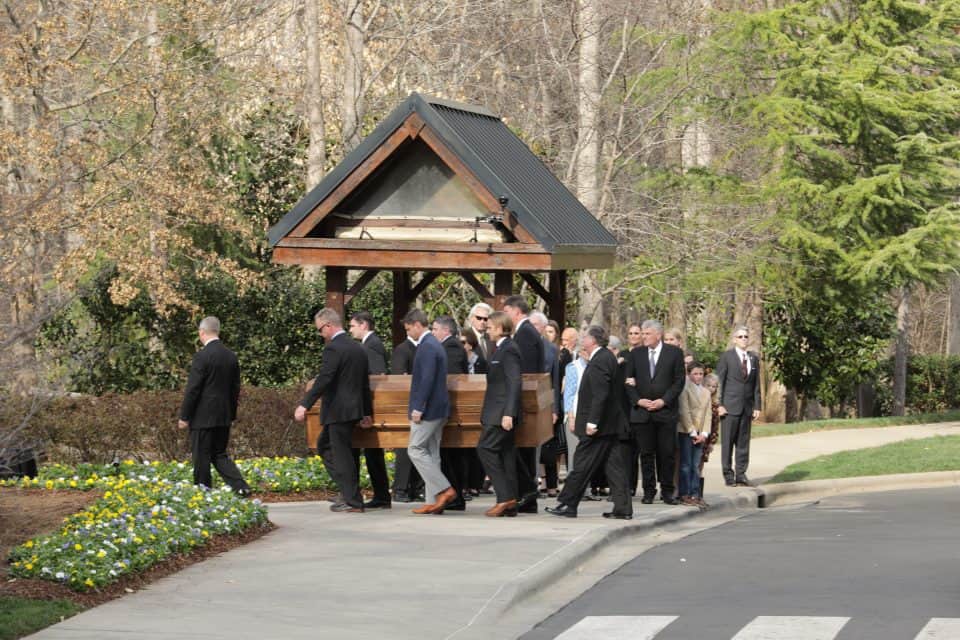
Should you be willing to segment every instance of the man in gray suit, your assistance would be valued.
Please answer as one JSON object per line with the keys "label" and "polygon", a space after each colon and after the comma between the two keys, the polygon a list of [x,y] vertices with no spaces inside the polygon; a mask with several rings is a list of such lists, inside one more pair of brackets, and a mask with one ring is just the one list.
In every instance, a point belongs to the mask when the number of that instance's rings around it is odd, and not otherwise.
{"label": "man in gray suit", "polygon": [[[759,374],[759,355],[746,349],[749,343],[749,329],[742,325],[736,327],[732,334],[734,347],[722,353],[718,362],[716,373],[719,379],[719,403],[718,414],[722,418],[721,449],[722,469],[727,486],[751,486],[745,472],[749,462],[750,437],[752,421],[759,417],[761,404]],[[736,450],[735,471],[731,462],[734,446]]]}

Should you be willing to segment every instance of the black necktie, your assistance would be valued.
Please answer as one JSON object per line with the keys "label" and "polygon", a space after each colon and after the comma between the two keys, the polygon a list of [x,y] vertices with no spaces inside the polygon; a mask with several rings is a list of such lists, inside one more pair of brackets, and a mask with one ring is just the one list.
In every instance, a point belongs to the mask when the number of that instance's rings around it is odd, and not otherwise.
{"label": "black necktie", "polygon": [[748,375],[748,367],[747,358],[746,354],[744,354],[741,361],[741,371],[744,379],[746,379]]}

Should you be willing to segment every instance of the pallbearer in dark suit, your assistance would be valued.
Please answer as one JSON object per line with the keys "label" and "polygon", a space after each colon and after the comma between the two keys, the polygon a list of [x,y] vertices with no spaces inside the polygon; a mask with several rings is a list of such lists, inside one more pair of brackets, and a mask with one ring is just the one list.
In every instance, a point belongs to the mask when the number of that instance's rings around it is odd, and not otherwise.
{"label": "pallbearer in dark suit", "polygon": [[[446,354],[447,362],[446,375],[468,373],[467,353],[458,338],[458,328],[456,322],[449,316],[439,316],[433,321],[431,330],[432,334],[440,343]],[[442,472],[449,479],[458,496],[446,506],[447,510],[461,511],[465,509],[466,501],[464,493],[468,482],[469,463],[466,454],[468,450],[454,447],[441,447]]]}
{"label": "pallbearer in dark suit", "polygon": [[[544,366],[544,349],[543,340],[539,333],[530,322],[528,316],[530,308],[523,296],[515,295],[505,299],[503,310],[510,318],[514,326],[513,340],[520,352],[522,373],[542,373]],[[537,468],[536,447],[517,447],[518,500],[518,510],[522,513],[538,513],[537,503],[538,490],[536,476]]]}
{"label": "pallbearer in dark suit", "polygon": [[[399,502],[416,502],[424,489],[424,484],[417,470],[413,465],[405,448],[395,449],[395,462],[393,492],[393,500]],[[390,371],[394,375],[411,375],[413,368],[413,364],[416,348],[416,343],[408,337],[395,346],[392,353]]]}
{"label": "pallbearer in dark suit", "polygon": [[662,342],[663,329],[659,322],[647,319],[641,326],[641,338],[645,346],[632,349],[626,362],[626,378],[633,383],[627,386],[627,396],[630,400],[631,414],[630,422],[634,424],[637,430],[635,434],[640,452],[643,493],[642,503],[652,503],[656,488],[656,480],[659,475],[662,499],[667,505],[679,504],[675,496],[674,477],[679,401],[686,379],[683,352],[678,347]]}
{"label": "pallbearer in dark suit", "polygon": [[[738,326],[733,333],[734,348],[722,353],[719,359],[716,374],[719,380],[719,403],[718,414],[722,419],[721,440],[722,469],[727,486],[737,485],[750,486],[746,471],[749,461],[749,451],[752,421],[759,417],[761,404],[759,374],[759,355],[747,349],[750,333],[746,326]],[[734,447],[736,451],[735,470],[731,462]]]}
{"label": "pallbearer in dark suit", "polygon": [[624,412],[624,377],[615,355],[607,349],[607,335],[604,327],[590,326],[582,338],[583,349],[589,354],[588,363],[579,381],[575,425],[574,430],[579,439],[575,454],[576,464],[566,480],[555,507],[545,509],[554,516],[576,517],[579,503],[594,472],[603,465],[611,491],[613,510],[603,514],[606,518],[632,519],[632,503],[627,484],[629,476],[627,464],[629,429]]}
{"label": "pallbearer in dark suit", "polygon": [[512,329],[510,318],[504,312],[494,312],[490,317],[488,329],[491,338],[495,343],[487,373],[487,384],[481,414],[482,432],[477,448],[477,452],[490,478],[496,493],[496,504],[484,514],[491,517],[513,516],[517,514],[517,492],[515,430],[520,420],[522,383],[519,350],[509,337]]}
{"label": "pallbearer in dark suit", "polygon": [[[374,332],[374,321],[370,312],[362,311],[352,314],[350,322],[350,334],[354,339],[359,340],[368,358],[368,367],[370,375],[377,375],[386,374],[387,370],[386,361],[386,352],[381,340]],[[383,448],[368,448],[363,451],[374,494],[373,499],[364,504],[365,509],[391,508],[391,499],[388,474],[386,468]],[[359,461],[360,449],[354,449],[354,458],[359,472]]]}
{"label": "pallbearer in dark suit", "polygon": [[333,504],[330,510],[340,512],[364,512],[364,506],[351,446],[353,430],[358,423],[365,428],[372,426],[372,399],[369,381],[369,363],[364,349],[343,330],[341,317],[334,309],[324,308],[315,315],[315,325],[326,343],[323,353],[321,371],[295,411],[295,420],[303,422],[309,409],[322,397],[321,418],[323,429],[318,444],[318,450],[331,476],[340,490],[344,502]]}
{"label": "pallbearer in dark suit", "polygon": [[226,453],[230,428],[236,418],[240,388],[240,371],[236,355],[219,341],[220,323],[216,317],[208,316],[200,322],[198,333],[203,348],[194,356],[180,412],[179,428],[189,430],[193,461],[194,484],[212,487],[211,463],[229,486],[240,495],[249,495],[250,489],[236,466]]}

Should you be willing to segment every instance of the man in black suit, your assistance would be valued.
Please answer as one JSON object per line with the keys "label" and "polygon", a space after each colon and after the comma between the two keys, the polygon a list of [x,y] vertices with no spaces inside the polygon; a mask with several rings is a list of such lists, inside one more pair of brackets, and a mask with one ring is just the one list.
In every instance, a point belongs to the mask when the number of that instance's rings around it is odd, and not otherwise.
{"label": "man in black suit", "polygon": [[624,377],[615,355],[607,349],[607,333],[603,327],[590,326],[581,340],[588,355],[588,363],[579,382],[577,401],[578,406],[574,428],[579,440],[575,453],[576,464],[566,480],[555,507],[545,509],[554,516],[576,517],[579,503],[590,479],[598,468],[604,465],[611,492],[613,507],[611,511],[603,514],[607,518],[632,519],[632,506],[627,484],[629,475],[627,467],[627,441],[630,436],[628,423],[624,414]]}
{"label": "man in black suit", "polygon": [[485,361],[489,362],[489,358],[493,351],[495,346],[488,336],[488,323],[490,315],[493,311],[491,307],[485,303],[479,302],[471,307],[463,331],[465,333],[473,333],[477,339],[479,355],[483,357]]}
{"label": "man in black suit", "polygon": [[[436,318],[432,323],[431,332],[443,348],[446,354],[447,367],[446,371],[447,375],[456,374],[466,374],[468,370],[467,356],[466,351],[458,338],[458,328],[456,322],[449,316],[444,315]],[[469,450],[455,447],[441,447],[442,472],[449,479],[458,496],[446,506],[447,510],[461,511],[465,509],[466,500],[464,491],[468,484],[469,462],[466,454]]]}
{"label": "man in black suit", "polygon": [[[536,328],[530,323],[528,316],[530,309],[526,299],[519,295],[512,295],[505,300],[503,310],[510,318],[514,326],[513,340],[521,354],[521,373],[542,373],[544,366],[544,351],[543,340]],[[537,479],[537,464],[536,447],[517,447],[517,458],[518,490],[519,495],[518,510],[522,513],[538,513],[537,503],[538,492]]]}
{"label": "man in black suit", "polygon": [[547,338],[545,334],[549,321],[545,314],[537,310],[529,314],[529,321],[541,336],[544,349],[544,358],[542,371],[549,373],[553,392],[553,399],[552,418],[555,432],[553,437],[541,444],[539,462],[544,466],[545,486],[548,496],[556,497],[559,480],[558,468],[559,448],[558,429],[562,430],[562,425],[560,419],[562,411],[562,401],[560,393],[561,381],[561,372],[568,362],[561,363],[559,349],[556,345]]}
{"label": "man in black suit", "polygon": [[343,501],[331,505],[331,510],[337,512],[364,512],[364,503],[360,491],[357,471],[352,452],[352,432],[358,422],[364,429],[372,426],[372,399],[369,381],[369,363],[364,349],[347,335],[343,329],[341,317],[334,309],[324,308],[315,315],[315,324],[326,344],[323,352],[321,369],[312,386],[295,410],[294,419],[301,422],[305,419],[307,410],[322,397],[321,418],[323,429],[317,447],[331,476],[339,488]]}
{"label": "man in black suit", "polygon": [[[424,484],[418,472],[412,463],[405,448],[395,449],[395,462],[393,492],[393,500],[401,503],[416,502],[423,493],[424,489]],[[390,370],[393,375],[408,375],[412,373],[416,344],[411,338],[406,337],[403,341],[395,346],[392,353]]]}
{"label": "man in black suit", "polygon": [[216,317],[208,316],[201,321],[198,331],[199,339],[204,347],[194,355],[180,411],[179,428],[189,430],[193,462],[194,484],[212,487],[211,462],[228,485],[241,496],[249,495],[250,487],[243,479],[239,470],[226,452],[231,424],[236,418],[240,388],[240,370],[236,355],[219,341],[220,323]]}
{"label": "man in black suit", "polygon": [[[727,486],[750,486],[746,471],[749,461],[749,450],[752,421],[759,417],[761,404],[758,353],[746,350],[749,343],[749,329],[741,325],[732,332],[734,347],[722,353],[718,361],[716,372],[719,382],[719,400],[718,415],[722,417],[721,432],[721,446],[722,468]],[[732,453],[736,447],[735,471],[731,463]]]}
{"label": "man in black suit", "polygon": [[484,513],[490,517],[517,516],[517,493],[515,431],[521,417],[521,401],[522,385],[519,350],[509,337],[512,327],[509,317],[504,312],[494,312],[490,317],[490,334],[496,341],[486,378],[487,383],[481,413],[482,433],[476,449],[496,491],[496,504]]}
{"label": "man in black suit", "polygon": [[[368,358],[368,367],[370,375],[379,375],[386,374],[386,351],[379,337],[374,332],[374,320],[369,312],[362,311],[352,314],[348,329],[352,337],[360,342]],[[365,509],[391,508],[391,499],[389,482],[383,448],[368,448],[363,451],[374,494],[373,498],[364,504]],[[359,470],[360,449],[353,449],[355,464]]]}
{"label": "man in black suit", "polygon": [[644,346],[632,349],[626,362],[627,394],[631,411],[630,420],[640,453],[643,494],[642,503],[651,504],[656,490],[656,482],[659,475],[662,501],[671,505],[679,504],[675,496],[674,473],[679,401],[685,382],[684,354],[680,348],[664,343],[662,324],[653,320],[645,320],[641,326],[641,338]]}

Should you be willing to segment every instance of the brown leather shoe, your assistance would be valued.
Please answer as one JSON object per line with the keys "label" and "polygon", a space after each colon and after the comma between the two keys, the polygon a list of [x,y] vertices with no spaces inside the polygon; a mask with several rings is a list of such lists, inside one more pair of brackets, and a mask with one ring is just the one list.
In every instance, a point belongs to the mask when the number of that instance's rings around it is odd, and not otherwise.
{"label": "brown leather shoe", "polygon": [[416,514],[429,514],[434,513],[436,505],[434,504],[426,504],[419,508],[412,509],[412,512]]}
{"label": "brown leather shoe", "polygon": [[457,491],[452,487],[448,487],[448,488],[436,496],[436,501],[433,506],[435,507],[435,512],[442,512],[445,506],[457,498]]}
{"label": "brown leather shoe", "polygon": [[517,511],[517,500],[512,499],[498,504],[496,504],[485,512],[485,515],[489,517],[512,517],[516,515]]}

